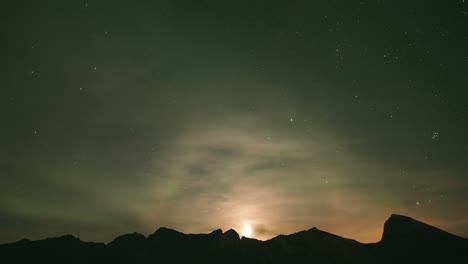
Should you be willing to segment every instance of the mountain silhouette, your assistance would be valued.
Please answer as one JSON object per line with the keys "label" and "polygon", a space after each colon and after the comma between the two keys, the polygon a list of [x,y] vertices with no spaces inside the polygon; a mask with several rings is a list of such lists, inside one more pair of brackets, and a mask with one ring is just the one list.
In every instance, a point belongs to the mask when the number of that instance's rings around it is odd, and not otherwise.
{"label": "mountain silhouette", "polygon": [[125,234],[116,238],[107,245],[103,243],[85,242],[71,235],[34,241],[24,239],[13,243],[0,245],[0,263],[133,263],[137,264],[156,263],[296,263],[432,263],[468,263],[468,239],[454,235],[406,216],[392,215],[385,223],[381,242],[365,244],[314,228],[287,235],[281,235],[265,241],[242,237],[233,229],[223,232],[219,229],[207,234],[185,234],[172,229],[162,227],[147,237],[138,233]]}
{"label": "mountain silhouette", "polygon": [[457,236],[437,228],[405,216],[393,214],[385,223],[383,235],[381,241],[373,245],[369,245],[375,257],[385,257],[381,263],[397,263],[403,260],[409,263],[468,263],[468,239]]}

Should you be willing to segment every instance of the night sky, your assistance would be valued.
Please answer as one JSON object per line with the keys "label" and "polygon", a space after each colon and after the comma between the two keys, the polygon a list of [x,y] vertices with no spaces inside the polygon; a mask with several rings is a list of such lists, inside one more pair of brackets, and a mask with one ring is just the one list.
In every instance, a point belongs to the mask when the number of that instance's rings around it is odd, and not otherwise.
{"label": "night sky", "polygon": [[377,242],[381,237],[384,221],[393,213],[404,214],[462,236],[468,237],[468,0],[394,1],[384,0],[250,1],[121,1],[76,0],[64,1],[31,1],[5,1],[1,6],[0,200],[0,243],[73,234],[86,241],[109,241],[118,235],[136,231],[148,235],[162,225],[188,233],[209,232],[217,228],[242,230],[246,226],[251,226],[254,238],[265,239],[314,227],[363,242]]}

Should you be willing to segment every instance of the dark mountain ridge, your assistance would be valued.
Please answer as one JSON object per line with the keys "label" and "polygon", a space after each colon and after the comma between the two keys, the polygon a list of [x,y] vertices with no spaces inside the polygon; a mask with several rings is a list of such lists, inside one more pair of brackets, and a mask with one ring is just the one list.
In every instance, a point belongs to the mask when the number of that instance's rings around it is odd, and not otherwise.
{"label": "dark mountain ridge", "polygon": [[382,240],[376,243],[364,244],[314,228],[287,235],[280,235],[265,241],[242,237],[233,229],[223,232],[219,229],[207,234],[186,234],[164,227],[160,228],[146,238],[144,235],[136,233],[121,235],[108,244],[82,241],[70,235],[33,241],[25,239],[13,243],[0,245],[0,262],[5,263],[468,263],[468,239],[460,237],[402,215],[393,215],[385,222]]}

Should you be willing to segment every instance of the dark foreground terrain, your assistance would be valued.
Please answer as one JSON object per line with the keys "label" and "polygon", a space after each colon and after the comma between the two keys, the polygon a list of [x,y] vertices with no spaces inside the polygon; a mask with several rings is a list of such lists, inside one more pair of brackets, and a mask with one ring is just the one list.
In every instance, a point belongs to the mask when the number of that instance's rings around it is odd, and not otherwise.
{"label": "dark foreground terrain", "polygon": [[34,241],[24,240],[9,244],[0,245],[0,263],[166,263],[468,263],[468,239],[456,236],[408,217],[399,215],[392,215],[385,223],[381,242],[370,244],[363,244],[353,240],[340,237],[314,228],[289,235],[281,235],[267,241],[260,241],[239,236],[234,230],[222,231],[216,230],[208,234],[185,234],[166,228],[161,228],[148,237],[136,233],[119,236],[107,245],[103,243],[85,242],[71,235]]}

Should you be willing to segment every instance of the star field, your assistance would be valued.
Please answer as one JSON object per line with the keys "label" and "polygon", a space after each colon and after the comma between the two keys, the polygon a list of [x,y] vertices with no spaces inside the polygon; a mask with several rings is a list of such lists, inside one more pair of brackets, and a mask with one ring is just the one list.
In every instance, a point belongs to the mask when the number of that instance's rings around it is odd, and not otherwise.
{"label": "star field", "polygon": [[10,1],[3,5],[1,59],[0,202],[0,244],[26,238],[35,239],[72,233],[86,240],[108,241],[118,234],[131,232],[152,233],[157,227],[164,226],[191,233],[211,231],[218,228],[244,230],[259,240],[314,227],[364,242],[378,241],[382,232],[381,224],[391,213],[406,214],[459,235],[468,237],[468,124],[467,84],[468,80],[468,4],[464,0],[424,1],[353,0],[272,2],[268,1],[74,1]]}

